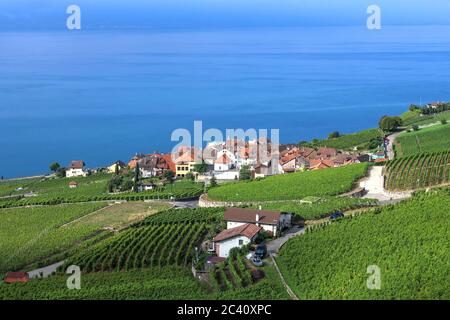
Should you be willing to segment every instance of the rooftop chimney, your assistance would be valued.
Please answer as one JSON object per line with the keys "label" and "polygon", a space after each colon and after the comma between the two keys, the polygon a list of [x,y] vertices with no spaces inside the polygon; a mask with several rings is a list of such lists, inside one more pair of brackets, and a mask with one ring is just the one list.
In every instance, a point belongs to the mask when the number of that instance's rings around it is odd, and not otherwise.
{"label": "rooftop chimney", "polygon": [[257,223],[260,219],[260,218],[259,214],[256,214],[256,221]]}

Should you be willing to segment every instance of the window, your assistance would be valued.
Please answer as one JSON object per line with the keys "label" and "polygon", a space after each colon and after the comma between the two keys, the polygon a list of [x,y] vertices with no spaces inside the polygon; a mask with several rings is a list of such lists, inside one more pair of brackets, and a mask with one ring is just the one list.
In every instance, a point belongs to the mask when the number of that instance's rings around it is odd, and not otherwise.
{"label": "window", "polygon": [[239,241],[239,245],[242,246],[244,241],[241,239]]}

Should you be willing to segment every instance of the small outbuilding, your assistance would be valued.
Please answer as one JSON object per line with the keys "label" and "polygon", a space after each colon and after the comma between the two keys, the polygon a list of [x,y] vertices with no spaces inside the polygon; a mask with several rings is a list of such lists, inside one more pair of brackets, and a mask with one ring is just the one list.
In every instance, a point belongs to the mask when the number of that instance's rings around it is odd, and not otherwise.
{"label": "small outbuilding", "polygon": [[4,279],[4,283],[13,283],[20,282],[24,283],[29,281],[29,277],[28,273],[24,272],[8,272],[5,278]]}
{"label": "small outbuilding", "polygon": [[78,183],[75,181],[71,181],[69,184],[69,188],[73,188],[71,189],[76,188],[78,187]]}

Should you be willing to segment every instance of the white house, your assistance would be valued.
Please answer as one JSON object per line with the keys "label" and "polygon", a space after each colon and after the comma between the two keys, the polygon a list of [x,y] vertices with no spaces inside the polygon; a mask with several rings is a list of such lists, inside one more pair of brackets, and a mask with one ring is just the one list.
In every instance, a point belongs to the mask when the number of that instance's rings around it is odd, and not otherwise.
{"label": "white house", "polygon": [[229,181],[238,180],[239,178],[239,171],[237,170],[231,170],[227,171],[222,171],[224,172],[217,171],[213,173],[216,180],[221,181]]}
{"label": "white house", "polygon": [[259,210],[238,208],[228,208],[225,212],[224,219],[227,223],[227,229],[231,229],[246,224],[254,224],[259,227],[261,227],[266,231],[271,232],[274,236],[278,236],[282,229],[285,228],[291,227],[292,223],[292,214],[283,212],[279,212],[263,210]]}
{"label": "white house", "polygon": [[231,169],[235,168],[236,163],[236,159],[234,155],[230,152],[227,150],[221,150],[217,158],[214,163],[214,171],[227,171]]}
{"label": "white house", "polygon": [[217,256],[220,257],[227,258],[231,249],[235,248],[239,248],[243,246],[253,242],[257,235],[262,229],[262,227],[259,227],[253,224],[244,224],[230,229],[226,229],[221,232],[213,239],[214,247]]}
{"label": "white house", "polygon": [[69,169],[66,170],[66,177],[72,177],[85,176],[88,174],[87,173],[84,169],[85,163],[81,160],[74,160],[76,161],[71,161],[69,168]]}

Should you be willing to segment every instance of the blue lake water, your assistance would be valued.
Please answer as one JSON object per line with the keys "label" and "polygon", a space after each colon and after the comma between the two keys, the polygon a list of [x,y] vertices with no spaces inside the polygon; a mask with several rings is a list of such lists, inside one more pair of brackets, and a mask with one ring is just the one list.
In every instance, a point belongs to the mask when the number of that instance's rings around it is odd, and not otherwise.
{"label": "blue lake water", "polygon": [[363,27],[251,29],[169,31],[108,31],[0,33],[0,176],[10,177],[45,173],[50,162],[57,161],[66,166],[71,159],[83,159],[89,167],[105,165],[118,159],[126,161],[136,152],[170,151],[175,144],[170,139],[171,131],[177,128],[193,129],[193,120],[203,120],[203,128],[280,128],[280,141],[286,143],[325,137],[331,130],[348,133],[376,126],[381,115],[401,113],[411,103],[449,100],[450,78],[450,27],[385,27],[378,31],[370,31]]}

